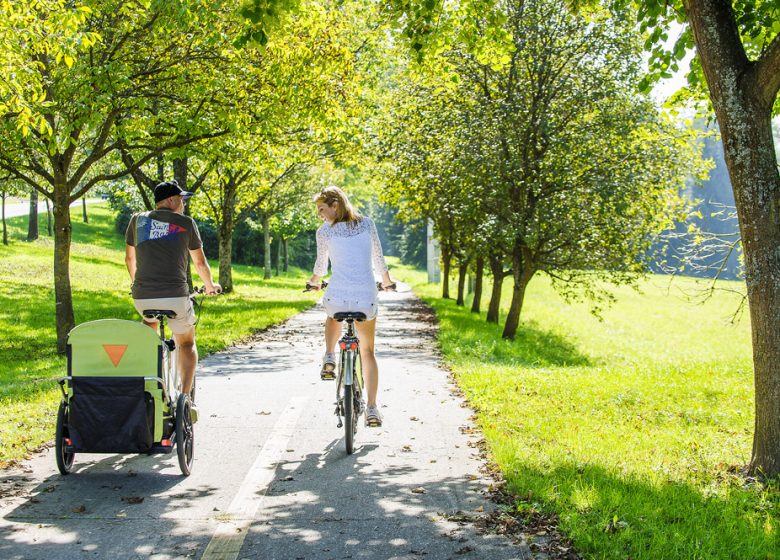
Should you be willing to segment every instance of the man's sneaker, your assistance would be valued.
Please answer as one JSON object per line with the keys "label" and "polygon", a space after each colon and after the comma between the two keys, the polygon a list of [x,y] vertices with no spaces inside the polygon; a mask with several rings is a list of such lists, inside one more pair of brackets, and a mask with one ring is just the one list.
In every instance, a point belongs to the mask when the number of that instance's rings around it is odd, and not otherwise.
{"label": "man's sneaker", "polygon": [[377,406],[376,405],[372,406],[370,405],[366,407],[365,418],[365,425],[368,427],[382,427],[382,418]]}

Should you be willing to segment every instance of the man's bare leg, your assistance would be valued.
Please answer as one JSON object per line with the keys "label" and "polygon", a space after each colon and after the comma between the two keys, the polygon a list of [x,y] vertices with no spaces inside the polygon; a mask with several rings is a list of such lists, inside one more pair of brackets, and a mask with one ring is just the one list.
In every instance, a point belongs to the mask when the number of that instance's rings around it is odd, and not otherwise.
{"label": "man's bare leg", "polygon": [[198,361],[198,356],[195,341],[195,330],[194,328],[183,334],[174,334],[174,338],[176,345],[178,369],[182,382],[182,392],[187,393],[191,393],[197,365]]}

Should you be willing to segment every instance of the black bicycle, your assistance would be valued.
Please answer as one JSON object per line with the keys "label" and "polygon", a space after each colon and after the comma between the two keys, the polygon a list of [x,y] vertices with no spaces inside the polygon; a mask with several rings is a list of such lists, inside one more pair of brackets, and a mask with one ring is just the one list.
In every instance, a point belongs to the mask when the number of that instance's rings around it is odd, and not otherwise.
{"label": "black bicycle", "polygon": [[[360,356],[359,339],[356,332],[355,323],[366,320],[365,312],[335,312],[333,319],[340,322],[346,323],[346,329],[338,342],[339,352],[339,358],[336,391],[336,408],[334,413],[338,418],[337,427],[345,429],[345,445],[347,454],[352,454],[354,450],[354,438],[357,432],[358,419],[365,409],[365,404],[362,397],[364,386]],[[380,291],[393,291],[396,287],[395,283],[385,287],[378,281],[377,286]],[[307,283],[305,291],[311,291],[318,287]],[[319,289],[325,289],[328,284],[323,281]]]}

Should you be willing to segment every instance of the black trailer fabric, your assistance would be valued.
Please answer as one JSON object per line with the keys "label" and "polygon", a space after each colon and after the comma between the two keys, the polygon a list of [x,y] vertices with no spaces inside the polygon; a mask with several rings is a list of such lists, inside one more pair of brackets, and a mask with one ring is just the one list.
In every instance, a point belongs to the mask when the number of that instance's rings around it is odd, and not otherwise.
{"label": "black trailer fabric", "polygon": [[143,377],[125,378],[88,377],[73,377],[72,382],[73,394],[69,400],[69,428],[74,450],[78,452],[137,453],[149,451],[153,444],[153,405],[145,391],[145,382]]}

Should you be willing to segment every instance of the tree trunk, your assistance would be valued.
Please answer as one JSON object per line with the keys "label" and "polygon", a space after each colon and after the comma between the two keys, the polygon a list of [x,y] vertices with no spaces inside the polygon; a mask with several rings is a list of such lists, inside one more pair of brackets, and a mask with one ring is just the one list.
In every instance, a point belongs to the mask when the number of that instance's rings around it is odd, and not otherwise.
{"label": "tree trunk", "polygon": [[185,191],[189,191],[188,184],[188,158],[175,158],[172,163],[173,167],[174,179],[181,188]]}
{"label": "tree trunk", "polygon": [[28,226],[27,241],[30,242],[38,239],[39,235],[38,218],[38,190],[32,187],[30,194],[29,216],[28,221]]}
{"label": "tree trunk", "polygon": [[272,277],[271,262],[271,246],[270,223],[270,219],[268,215],[264,213],[263,220],[264,250],[264,279],[269,279]]}
{"label": "tree trunk", "polygon": [[226,218],[223,221],[218,229],[219,261],[219,284],[222,286],[223,292],[227,293],[233,291],[232,274],[232,227],[229,228],[225,226]]}
{"label": "tree trunk", "polygon": [[57,346],[57,351],[63,354],[66,350],[67,335],[75,325],[69,269],[69,259],[72,235],[72,228],[70,218],[69,198],[66,185],[62,184],[54,184],[53,214],[54,222],[54,274]]}
{"label": "tree trunk", "polygon": [[500,305],[503,281],[505,276],[503,268],[503,263],[500,257],[493,256],[489,258],[489,263],[493,280],[492,283],[491,297],[486,318],[487,322],[495,323],[499,323]]}
{"label": "tree trunk", "polygon": [[282,246],[283,242],[280,236],[277,244],[276,259],[275,276],[279,276],[280,272],[282,253]]}
{"label": "tree trunk", "polygon": [[284,238],[283,241],[283,271],[286,273],[289,269],[289,262],[288,243],[288,239]]}
{"label": "tree trunk", "polygon": [[771,112],[780,88],[780,42],[776,37],[756,61],[749,61],[742,44],[731,3],[708,0],[686,0],[686,11],[694,36],[697,51],[706,79],[722,137],[725,159],[734,192],[744,253],[746,282],[751,321],[755,387],[755,427],[750,472],[757,475],[772,476],[780,474],[780,312],[780,189],[780,178],[771,127]]}
{"label": "tree trunk", "polygon": [[473,302],[472,301],[471,311],[475,313],[480,313],[482,288],[484,271],[484,257],[480,256],[476,260],[474,291]]}
{"label": "tree trunk", "polygon": [[86,200],[86,196],[82,198],[82,205],[83,221],[84,223],[88,223],[87,205]]}
{"label": "tree trunk", "polygon": [[458,291],[457,296],[456,305],[461,306],[465,306],[465,293],[466,279],[468,271],[468,260],[464,260],[459,264],[458,269]]}
{"label": "tree trunk", "polygon": [[780,245],[780,178],[778,174],[771,127],[771,113],[768,107],[762,108],[744,99],[738,112],[741,118],[726,111],[718,112],[725,157],[735,196],[745,259],[745,273],[752,332],[755,396],[755,427],[752,454],[749,470],[753,474],[770,476],[780,474],[780,312],[780,256],[777,249]]}
{"label": "tree trunk", "polygon": [[53,235],[52,226],[52,214],[50,205],[48,197],[45,200],[46,209],[47,213],[47,233],[50,238]]}
{"label": "tree trunk", "polygon": [[442,278],[443,283],[442,290],[442,298],[446,299],[450,298],[449,284],[451,263],[451,256],[449,251],[442,248],[441,253],[443,263]]}
{"label": "tree trunk", "polygon": [[6,192],[2,192],[0,195],[2,198],[2,215],[3,237],[3,244],[7,246],[8,244],[7,228],[6,221],[5,213],[6,207],[6,196],[7,196]]}
{"label": "tree trunk", "polygon": [[165,160],[164,155],[160,154],[156,156],[157,176],[158,183],[165,181]]}
{"label": "tree trunk", "polygon": [[232,237],[234,232],[236,217],[235,211],[236,207],[237,186],[234,177],[231,176],[223,186],[223,193],[220,211],[221,217],[217,227],[219,250],[219,283],[222,287],[223,291],[227,293],[233,291],[232,272]]}
{"label": "tree trunk", "polygon": [[522,310],[526,289],[535,271],[530,266],[530,259],[524,256],[521,248],[516,246],[513,252],[513,260],[512,271],[514,283],[513,288],[513,295],[502,335],[504,339],[514,340],[519,324],[520,315]]}
{"label": "tree trunk", "polygon": [[[748,297],[751,321],[755,386],[755,428],[750,471],[755,474],[773,475],[780,474],[780,312],[780,256],[777,251],[780,246],[780,187],[774,155],[769,115],[756,115],[753,121],[760,130],[753,130],[749,138],[734,138],[747,132],[740,126],[721,125],[727,163],[731,157],[730,175],[735,192],[743,243]],[[744,161],[737,162],[737,152],[742,152]],[[773,158],[761,157],[761,151],[764,155],[771,154]],[[756,123],[766,123],[762,128]]]}

